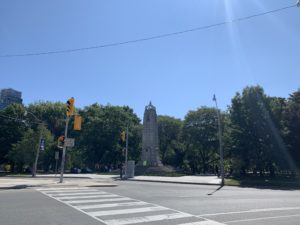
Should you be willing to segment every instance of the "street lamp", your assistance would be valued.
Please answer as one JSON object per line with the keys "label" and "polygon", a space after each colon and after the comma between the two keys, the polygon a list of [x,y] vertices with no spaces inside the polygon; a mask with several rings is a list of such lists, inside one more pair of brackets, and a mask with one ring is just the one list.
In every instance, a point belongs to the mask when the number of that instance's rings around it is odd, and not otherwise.
{"label": "street lamp", "polygon": [[39,137],[38,146],[35,159],[33,166],[32,173],[32,177],[36,177],[37,167],[37,166],[39,155],[41,142],[43,134],[43,130],[44,122],[39,119],[32,113],[26,110],[24,114],[24,116],[27,116],[28,113],[32,115],[38,123],[39,127],[40,134]]}
{"label": "street lamp", "polygon": [[297,5],[297,7],[300,7],[300,0],[298,0]]}
{"label": "street lamp", "polygon": [[213,100],[214,101],[215,101],[217,113],[218,123],[218,128],[219,144],[219,149],[220,159],[221,175],[221,185],[224,186],[224,164],[223,149],[222,138],[221,123],[220,112],[218,108],[217,101],[215,94],[214,93]]}

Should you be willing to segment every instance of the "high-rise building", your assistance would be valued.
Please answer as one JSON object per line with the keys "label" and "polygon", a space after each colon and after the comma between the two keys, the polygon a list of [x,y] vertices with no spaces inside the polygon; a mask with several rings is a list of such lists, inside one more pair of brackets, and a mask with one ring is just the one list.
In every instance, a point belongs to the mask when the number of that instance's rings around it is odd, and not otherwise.
{"label": "high-rise building", "polygon": [[13,103],[17,103],[22,104],[22,92],[14,90],[15,89],[9,88],[7,89],[2,89],[0,92],[0,110],[4,109],[5,108],[11,104]]}

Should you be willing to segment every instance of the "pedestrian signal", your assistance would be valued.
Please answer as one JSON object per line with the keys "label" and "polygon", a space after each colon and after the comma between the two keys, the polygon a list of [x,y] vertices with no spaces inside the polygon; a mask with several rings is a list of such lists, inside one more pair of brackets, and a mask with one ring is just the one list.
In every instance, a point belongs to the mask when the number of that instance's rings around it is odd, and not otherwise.
{"label": "pedestrian signal", "polygon": [[120,135],[120,137],[123,143],[124,141],[125,143],[126,136],[126,132],[124,131],[122,131]]}
{"label": "pedestrian signal", "polygon": [[58,138],[58,146],[57,144],[58,148],[63,148],[64,147],[65,137],[66,136],[62,135]]}

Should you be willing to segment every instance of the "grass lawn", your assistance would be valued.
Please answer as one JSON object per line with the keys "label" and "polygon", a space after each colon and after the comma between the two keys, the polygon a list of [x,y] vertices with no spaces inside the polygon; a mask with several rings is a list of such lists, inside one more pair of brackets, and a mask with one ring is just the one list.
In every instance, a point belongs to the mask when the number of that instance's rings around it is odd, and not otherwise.
{"label": "grass lawn", "polygon": [[272,178],[268,177],[237,177],[239,178],[226,179],[225,181],[225,185],[241,186],[250,187],[270,187],[277,188],[296,189],[300,189],[300,180],[299,178],[289,177],[276,177]]}

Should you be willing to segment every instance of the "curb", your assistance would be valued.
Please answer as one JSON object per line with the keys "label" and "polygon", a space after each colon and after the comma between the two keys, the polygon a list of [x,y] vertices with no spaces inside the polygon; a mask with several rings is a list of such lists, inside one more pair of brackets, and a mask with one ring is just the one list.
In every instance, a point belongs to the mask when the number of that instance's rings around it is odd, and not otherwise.
{"label": "curb", "polygon": [[220,186],[220,184],[203,183],[193,182],[188,182],[172,181],[165,181],[151,180],[133,179],[130,178],[126,180],[129,181],[135,181],[140,182],[138,181],[147,182],[162,183],[168,183],[183,184],[198,185],[203,185],[216,186]]}
{"label": "curb", "polygon": [[38,187],[69,187],[73,186],[86,187],[114,187],[118,186],[118,184],[108,183],[106,184],[64,184],[60,185],[54,184],[46,184],[28,185],[23,184],[17,185],[8,186],[2,187],[0,185],[0,190],[5,190],[22,189]]}
{"label": "curb", "polygon": [[33,187],[35,186],[27,185],[16,185],[14,186],[0,187],[0,190],[5,190],[20,189],[25,189],[29,187]]}
{"label": "curb", "polygon": [[[32,176],[25,176],[18,175],[14,176],[5,176],[3,177],[14,178],[27,178],[38,179],[47,178],[51,178],[56,179],[54,178],[59,178],[59,176],[41,176],[37,175],[37,176],[33,178]],[[94,179],[90,177],[85,177],[69,176],[65,176],[64,174],[64,178],[81,179]]]}

